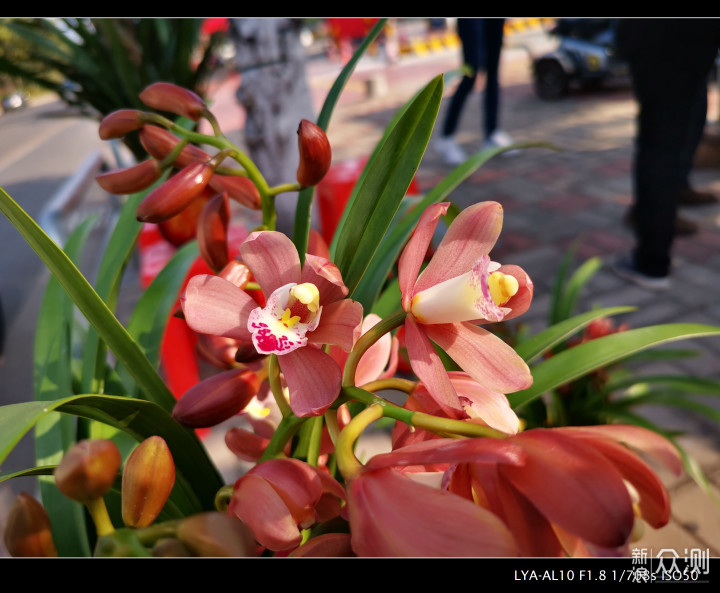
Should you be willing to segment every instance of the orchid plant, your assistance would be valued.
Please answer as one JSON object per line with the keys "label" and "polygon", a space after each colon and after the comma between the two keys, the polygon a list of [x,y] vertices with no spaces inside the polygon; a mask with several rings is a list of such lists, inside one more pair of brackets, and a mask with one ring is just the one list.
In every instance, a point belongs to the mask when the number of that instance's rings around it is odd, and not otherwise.
{"label": "orchid plant", "polygon": [[[645,454],[678,473],[683,466],[676,446],[655,431],[627,424],[527,428],[521,412],[549,390],[632,354],[672,340],[720,335],[720,328],[695,324],[674,324],[602,337],[544,360],[542,355],[610,309],[573,316],[512,347],[491,330],[491,325],[523,315],[533,302],[533,283],[527,270],[490,258],[504,221],[500,203],[482,202],[458,212],[448,199],[451,190],[501,149],[475,154],[410,208],[403,201],[430,138],[443,94],[443,76],[436,77],[403,107],[388,127],[356,185],[329,246],[310,228],[313,189],[331,165],[331,149],[325,131],[336,100],[362,53],[384,26],[380,22],[339,76],[316,123],[298,122],[298,179],[271,188],[250,159],[226,138],[207,104],[191,91],[164,82],[151,85],[140,95],[148,110],[120,110],[105,116],[99,131],[106,140],[138,131],[149,156],[137,165],[102,175],[97,181],[108,190],[128,195],[94,286],[75,267],[90,225],[81,225],[62,249],[3,191],[0,207],[48,266],[53,275],[37,327],[35,400],[0,408],[0,462],[26,433],[36,426],[37,466],[0,477],[38,475],[41,502],[24,493],[12,509],[4,536],[12,555],[179,556],[536,556],[623,555],[643,523],[659,529],[669,520],[669,495]],[[143,294],[126,328],[113,315],[120,277],[144,224],[162,224],[200,202],[196,238],[182,246]],[[168,319],[179,320],[200,337],[217,370],[177,397],[165,382],[159,354]],[[228,449],[253,466],[225,485],[199,432],[241,415],[247,418],[249,428],[229,427],[225,439]],[[258,211],[263,219],[234,252],[226,241],[231,207]],[[392,423],[391,449],[362,460],[356,453],[357,440],[380,421]],[[292,192],[300,193],[292,237],[276,230],[275,201]],[[204,117],[214,133],[201,135],[191,125]],[[84,329],[71,322],[75,306],[90,324]],[[431,241],[442,218],[449,226],[437,245]],[[203,273],[188,273],[198,256],[207,265]],[[410,367],[400,370],[398,352],[406,352]],[[174,123],[158,112],[178,114],[185,119]]]}

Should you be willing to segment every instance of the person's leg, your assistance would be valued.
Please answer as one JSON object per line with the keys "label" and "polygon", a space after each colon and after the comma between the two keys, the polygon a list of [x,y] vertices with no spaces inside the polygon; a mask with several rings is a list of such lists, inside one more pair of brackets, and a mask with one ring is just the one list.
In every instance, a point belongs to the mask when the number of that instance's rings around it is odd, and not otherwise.
{"label": "person's leg", "polygon": [[484,69],[486,73],[485,86],[483,94],[483,130],[487,140],[498,128],[500,100],[500,90],[499,71],[500,59],[504,36],[504,18],[488,18],[483,20],[483,42]]}
{"label": "person's leg", "polygon": [[463,61],[464,68],[468,69],[459,83],[449,103],[442,130],[442,136],[448,138],[455,134],[466,100],[473,91],[477,75],[479,50],[478,24],[472,19],[457,19],[457,33],[462,45]]}
{"label": "person's leg", "polygon": [[631,66],[634,86],[639,105],[638,126],[634,166],[634,203],[633,216],[636,238],[634,260],[637,270],[649,276],[658,277],[668,276],[670,270],[671,250],[674,239],[678,205],[678,196],[684,182],[685,172],[682,155],[688,142],[688,131],[691,126],[693,105],[696,101],[697,77],[666,64],[662,67],[653,64],[650,55],[647,61],[633,62]]}

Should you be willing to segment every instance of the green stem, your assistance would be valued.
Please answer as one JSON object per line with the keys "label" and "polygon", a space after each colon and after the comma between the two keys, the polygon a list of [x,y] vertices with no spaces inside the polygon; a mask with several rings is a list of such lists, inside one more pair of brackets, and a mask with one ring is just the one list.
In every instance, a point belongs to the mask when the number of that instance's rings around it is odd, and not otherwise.
{"label": "green stem", "polygon": [[278,457],[282,455],[286,445],[293,437],[303,423],[307,421],[306,417],[301,418],[294,415],[290,415],[282,419],[272,436],[269,444],[260,460],[261,461]]}
{"label": "green stem", "polygon": [[406,316],[406,311],[400,310],[379,322],[359,338],[349,355],[344,367],[342,383],[343,386],[351,386],[355,384],[355,377],[357,366],[361,358],[368,349],[384,335],[403,324]]}
{"label": "green stem", "polygon": [[348,400],[355,400],[364,403],[369,407],[377,404],[381,407],[383,416],[397,420],[407,424],[442,436],[455,437],[476,437],[507,438],[506,434],[486,426],[476,424],[466,421],[440,417],[422,412],[409,410],[386,400],[364,389],[351,386],[347,386],[342,389],[342,396]]}
{"label": "green stem", "polygon": [[354,454],[354,445],[356,441],[365,429],[373,422],[384,416],[383,406],[379,404],[373,404],[355,416],[345,428],[340,433],[336,447],[336,456],[338,463],[338,469],[345,479],[349,479],[355,476],[361,471],[363,466]]}
{"label": "green stem", "polygon": [[280,377],[280,372],[277,355],[271,354],[268,360],[268,381],[274,398],[277,405],[281,412],[283,417],[288,417],[292,415],[292,411],[285,397]]}
{"label": "green stem", "polygon": [[319,416],[308,419],[311,431],[306,458],[308,464],[315,466],[317,466],[319,461],[321,440],[322,440],[322,432],[324,424],[323,420],[323,416]]}

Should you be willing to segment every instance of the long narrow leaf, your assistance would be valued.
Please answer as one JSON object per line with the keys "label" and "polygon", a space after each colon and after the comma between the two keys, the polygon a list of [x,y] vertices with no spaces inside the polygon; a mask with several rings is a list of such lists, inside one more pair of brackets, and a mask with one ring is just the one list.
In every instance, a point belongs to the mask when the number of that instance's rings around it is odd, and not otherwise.
{"label": "long narrow leaf", "polygon": [[67,256],[47,235],[37,224],[5,191],[0,188],[0,210],[13,224],[41,259],[67,292],[80,311],[97,331],[118,359],[129,371],[139,386],[145,398],[158,404],[166,410],[172,409],[176,400],[159,375],[125,329],[77,268]]}
{"label": "long narrow leaf", "polygon": [[439,108],[443,90],[442,76],[438,76],[419,93],[405,111],[376,154],[367,165],[365,175],[359,182],[353,201],[348,204],[348,212],[344,224],[339,228],[334,260],[341,272],[342,276],[352,295],[376,252],[416,172],[430,137]]}
{"label": "long narrow leaf", "polygon": [[720,327],[701,324],[680,323],[660,325],[630,330],[606,336],[572,347],[532,367],[533,383],[529,389],[507,395],[512,407],[516,408],[529,402],[546,392],[610,364],[617,362],[637,352],[663,344],[679,340],[703,337],[720,336]]}
{"label": "long narrow leaf", "polygon": [[[33,360],[34,378],[34,398],[38,401],[51,401],[73,395],[73,373],[74,343],[80,342],[72,337],[77,326],[74,322],[75,309],[72,301],[55,278],[50,276],[38,316],[36,328]],[[38,481],[42,503],[47,510],[53,513],[53,530],[58,553],[62,556],[86,556],[90,549],[85,514],[80,507],[58,492],[51,477],[41,476]],[[36,465],[56,465],[66,450],[76,441],[76,419],[60,413],[47,414],[38,424],[34,440]],[[78,262],[95,221],[89,218],[72,232],[65,246],[65,251],[70,259]]]}
{"label": "long narrow leaf", "polygon": [[222,481],[203,446],[192,432],[182,427],[166,412],[154,403],[132,398],[115,396],[87,395],[82,394],[50,402],[26,402],[2,407],[0,417],[0,464],[22,437],[47,415],[56,411],[109,424],[121,430],[139,441],[153,435],[159,435],[166,441],[173,455],[181,488],[175,501],[178,507],[189,514],[213,508],[215,495],[222,485]]}
{"label": "long narrow leaf", "polygon": [[624,307],[620,306],[593,310],[570,318],[556,324],[517,345],[514,350],[528,363],[532,362],[556,346],[562,343],[596,319],[633,311],[634,307]]}

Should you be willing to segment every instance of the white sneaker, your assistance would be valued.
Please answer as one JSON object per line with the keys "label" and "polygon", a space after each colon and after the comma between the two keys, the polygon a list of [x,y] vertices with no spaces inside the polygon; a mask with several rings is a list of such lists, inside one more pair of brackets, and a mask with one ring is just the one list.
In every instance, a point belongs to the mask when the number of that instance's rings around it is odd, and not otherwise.
{"label": "white sneaker", "polygon": [[632,255],[628,254],[620,254],[612,264],[612,268],[615,273],[622,278],[630,281],[643,288],[656,291],[663,291],[671,288],[671,281],[669,276],[656,277],[647,275],[641,272],[635,267]]}
{"label": "white sneaker", "polygon": [[[499,130],[497,130],[487,138],[482,147],[483,150],[490,149],[503,148],[511,145],[514,143],[514,139],[506,132]],[[516,151],[509,151],[502,154],[512,154]]]}
{"label": "white sneaker", "polygon": [[446,164],[455,166],[464,162],[468,157],[464,150],[450,137],[439,137],[435,142],[434,147],[437,153],[442,157]]}

